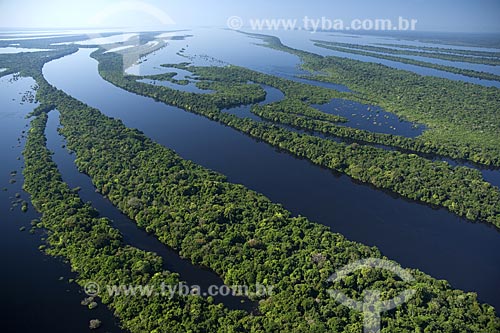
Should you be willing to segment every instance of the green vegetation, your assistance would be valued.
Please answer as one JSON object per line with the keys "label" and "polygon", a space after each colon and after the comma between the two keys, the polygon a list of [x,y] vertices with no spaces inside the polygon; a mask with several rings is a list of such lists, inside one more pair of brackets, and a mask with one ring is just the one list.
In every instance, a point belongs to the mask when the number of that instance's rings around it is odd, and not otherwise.
{"label": "green vegetation", "polygon": [[415,50],[420,50],[434,52],[441,52],[457,54],[464,55],[472,56],[496,58],[500,58],[500,53],[498,52],[486,51],[470,50],[456,49],[452,48],[432,47],[421,46],[405,45],[394,44],[384,43],[379,43],[378,45],[391,47],[394,48],[406,49]]}
{"label": "green vegetation", "polygon": [[[111,227],[108,219],[99,217],[99,213],[87,204],[83,203],[78,196],[62,181],[60,173],[51,158],[51,153],[45,146],[44,130],[47,118],[47,113],[42,113],[32,121],[24,153],[26,167],[24,171],[25,179],[24,189],[30,193],[34,207],[43,214],[40,227],[49,231],[47,241],[50,246],[46,251],[49,255],[67,258],[78,275],[77,283],[84,286],[88,280],[103,286],[110,285],[144,285],[159,286],[163,283],[174,285],[179,283],[178,275],[162,270],[161,258],[153,254],[125,245],[119,232]],[[132,297],[123,295],[110,297],[105,291],[98,295],[114,312],[119,317],[124,328],[133,332],[151,332],[212,331],[224,332],[223,324],[238,326],[232,322],[243,316],[242,312],[230,312],[219,305],[212,304],[210,300],[194,296],[181,297],[177,295],[173,297]]]}
{"label": "green vegetation", "polygon": [[178,80],[174,78],[177,74],[178,73],[172,72],[168,72],[170,73],[166,73],[155,75],[151,75],[146,77],[142,76],[143,77],[136,77],[139,79],[148,79],[156,81],[166,81],[171,82],[175,84],[181,85],[185,85],[189,84],[189,80]]}
{"label": "green vegetation", "polygon": [[[500,64],[500,59],[492,58],[472,57],[465,54],[460,55],[447,53],[440,53],[436,50],[429,52],[416,51],[383,47],[368,45],[334,42],[318,40],[312,40],[320,46],[332,46],[346,49],[354,49],[387,54],[404,55],[416,56],[439,59],[456,62],[463,62],[496,66]],[[349,50],[341,52],[351,52]]]}
{"label": "green vegetation", "polygon": [[89,323],[89,327],[91,330],[98,329],[101,325],[101,321],[97,319],[93,319],[92,320],[91,319]]}
{"label": "green vegetation", "polygon": [[[44,215],[34,223],[48,230],[49,254],[67,258],[79,276],[77,282],[83,285],[90,280],[102,284],[176,284],[179,276],[162,270],[160,257],[126,245],[117,231],[63,182],[46,146],[44,131],[48,112],[55,107],[60,111],[62,130],[70,149],[76,152],[78,169],[88,174],[99,191],[142,227],[195,263],[209,267],[219,274],[227,284],[253,285],[257,282],[274,286],[274,294],[259,301],[258,316],[229,310],[201,297],[174,298],[112,297],[100,296],[120,319],[125,329],[136,332],[361,332],[363,315],[339,304],[327,293],[330,288],[342,291],[354,299],[362,299],[365,289],[379,289],[383,299],[390,299],[408,287],[417,291],[408,303],[382,315],[382,330],[389,332],[495,332],[500,330],[500,320],[490,306],[478,303],[475,294],[451,289],[447,282],[434,279],[416,270],[410,270],[416,281],[406,284],[387,270],[360,270],[332,285],[325,281],[333,272],[344,265],[360,258],[382,258],[378,250],[353,242],[303,217],[292,217],[288,211],[259,194],[226,181],[225,177],[182,159],[172,151],[152,141],[139,132],[125,127],[121,121],[109,118],[49,85],[40,73],[43,60],[34,55],[30,62],[17,64],[34,77],[38,84],[37,97],[41,104],[36,109],[24,152],[26,166],[24,170],[25,188],[31,195],[33,206]],[[206,79],[211,75],[218,91],[208,96],[178,92],[164,87],[151,87],[124,76],[117,69],[116,55],[106,54],[101,70],[107,79],[114,80],[129,90],[141,88],[140,92],[207,116],[301,156],[331,158],[327,151],[338,151],[339,157],[357,158],[365,153],[390,157],[384,151],[362,146],[353,147],[290,132],[275,126],[239,118],[220,112],[221,107],[239,102],[252,103],[263,99],[261,89],[253,84],[239,96],[228,90],[229,83],[241,84],[250,75],[255,83],[265,83],[278,88],[296,100],[285,103],[319,103],[344,95],[324,89],[315,88],[233,67],[218,69],[192,69],[199,74],[204,70]],[[407,162],[407,167],[437,176],[433,168],[449,169],[472,181],[471,187],[464,190],[477,194],[475,187],[488,188],[487,182],[476,182],[477,174],[465,168],[453,168],[433,163],[428,171],[425,160],[395,152],[393,162]],[[297,112],[291,114],[317,120],[317,114]],[[289,104],[290,109],[303,110],[300,104]]]}
{"label": "green vegetation", "polygon": [[365,51],[369,46],[363,46],[362,48],[356,49],[352,47],[339,47],[336,43],[321,41],[314,44],[316,46],[336,51],[372,57],[412,65],[440,70],[456,74],[487,80],[500,81],[500,76],[492,73],[459,68],[455,67],[442,65],[428,62],[400,57],[377,53]]}
{"label": "green vegetation", "polygon": [[356,141],[361,144],[378,144],[398,148],[404,152],[413,153],[421,153],[431,155],[438,155],[450,157],[454,159],[466,159],[469,155],[469,150],[461,146],[450,147],[450,146],[439,145],[422,137],[412,138],[396,135],[372,132],[365,130],[342,126],[335,124],[335,122],[341,122],[333,119],[323,119],[304,116],[304,112],[293,112],[294,108],[305,108],[310,109],[311,107],[302,102],[297,102],[293,108],[289,106],[289,99],[279,103],[274,103],[263,106],[253,106],[251,110],[253,113],[264,119],[277,123],[289,125],[297,128],[316,132]]}
{"label": "green vegetation", "polygon": [[[188,69],[202,80],[213,82],[210,87],[218,91],[214,94],[204,95],[183,92],[164,87],[153,86],[135,81],[134,77],[122,75],[120,57],[97,52],[92,55],[99,60],[99,69],[102,76],[112,83],[132,92],[151,97],[171,105],[177,106],[225,124],[302,158],[306,158],[314,163],[348,175],[353,178],[394,192],[411,199],[444,207],[457,214],[472,220],[488,221],[500,228],[500,191],[483,180],[479,171],[463,167],[454,168],[443,162],[433,162],[416,155],[386,150],[364,145],[349,145],[305,134],[297,134],[274,125],[241,118],[219,111],[223,108],[265,99],[253,93],[246,97],[244,89],[223,89],[243,85],[249,81],[274,87],[283,91],[288,99],[279,104],[287,103],[283,109],[291,109],[290,113],[274,112],[273,117],[279,116],[278,121],[308,128],[305,124],[319,121],[310,116],[312,111],[298,102],[323,103],[334,97],[347,95],[335,91],[282,79],[235,66],[221,67],[186,67],[185,63],[176,66],[183,69]],[[297,123],[283,119],[294,118]],[[306,118],[296,113],[309,114]]]}
{"label": "green vegetation", "polygon": [[457,151],[461,158],[480,164],[500,166],[500,145],[497,137],[500,132],[500,115],[497,111],[500,107],[500,89],[492,87],[485,87],[478,85],[428,76],[424,76],[378,64],[370,63],[339,57],[325,57],[288,47],[282,44],[278,38],[252,34],[251,36],[262,39],[266,42],[265,46],[297,55],[302,59],[304,69],[320,74],[313,76],[317,80],[343,84],[358,93],[348,98],[356,101],[355,97],[364,99],[365,103],[377,105],[409,121],[424,124],[429,128],[420,137],[427,145],[443,147],[436,153]]}
{"label": "green vegetation", "polygon": [[23,212],[27,212],[28,210],[28,203],[25,201],[23,201],[21,207],[21,211]]}
{"label": "green vegetation", "polygon": [[298,124],[289,123],[280,121],[277,119],[272,119],[263,113],[260,113],[256,110],[264,110],[269,111],[271,108],[274,116],[276,111],[284,113],[292,119],[311,121],[317,121],[320,123],[326,123],[347,122],[346,118],[339,116],[322,112],[302,101],[290,98],[288,98],[278,103],[273,103],[269,105],[261,106],[256,105],[252,108],[252,112],[266,119],[276,122],[280,122],[296,126],[300,128],[307,128]]}
{"label": "green vegetation", "polygon": [[[206,314],[202,299],[194,298],[185,302],[201,302],[194,312],[204,317],[192,316],[175,318],[184,322],[183,329],[190,328],[196,331],[305,332],[328,332],[333,331],[358,332],[362,326],[361,315],[337,303],[328,293],[329,288],[336,288],[357,299],[362,298],[362,290],[371,287],[381,290],[383,297],[391,298],[409,286],[385,270],[358,271],[343,281],[331,286],[325,281],[336,269],[353,260],[370,257],[382,258],[378,250],[349,241],[325,227],[311,222],[302,217],[292,217],[289,212],[260,195],[240,185],[228,183],[223,176],[183,160],[172,151],[153,142],[137,131],[126,128],[120,121],[106,117],[99,112],[59,92],[57,100],[41,93],[45,85],[41,84],[39,100],[55,102],[61,115],[62,133],[67,139],[69,149],[76,151],[78,168],[90,176],[99,191],[142,227],[195,263],[209,267],[224,278],[225,283],[251,285],[257,282],[274,285],[275,294],[259,301],[259,316],[243,315],[239,312],[227,312],[218,307],[211,306]],[[417,290],[416,296],[397,310],[383,315],[382,326],[389,331],[414,332],[416,327],[424,332],[463,330],[464,326],[473,333],[500,329],[500,321],[490,306],[478,304],[474,294],[452,290],[446,282],[435,280],[417,270],[411,270],[416,280],[411,286]],[[159,304],[152,299],[140,299],[144,303],[136,304],[129,300],[126,305],[114,300],[110,304],[125,321],[125,326],[136,333],[148,330],[164,331],[173,324],[157,318],[165,318],[161,311],[177,312],[187,307],[178,300],[172,305],[163,300]],[[68,245],[73,249],[89,248],[88,242],[94,242],[98,235],[79,236],[85,245],[71,239],[57,237],[57,244]],[[111,272],[108,264],[96,267],[107,267],[106,278],[110,274],[121,277],[120,265],[130,265],[129,261],[112,265]],[[60,224],[60,214],[73,211],[63,206],[61,212],[57,208],[58,226],[76,232],[73,225]],[[25,175],[46,181],[45,173],[34,173],[30,167]],[[71,261],[77,267],[94,267],[94,256],[84,263]],[[47,160],[38,156],[33,159],[42,163]],[[79,250],[78,255],[83,257],[86,252]],[[68,190],[66,195],[76,196]],[[53,203],[52,198],[43,203]],[[33,151],[31,144],[26,151]],[[51,191],[41,194],[44,198]],[[48,223],[44,215],[44,224]]]}
{"label": "green vegetation", "polygon": [[7,54],[0,54],[0,63],[3,68],[7,68],[6,70],[0,73],[0,77],[12,74],[14,74],[13,81],[20,76],[37,78],[42,76],[41,71],[42,66],[47,62],[60,58],[78,51],[77,47],[70,46],[65,46],[49,51],[31,53]]}

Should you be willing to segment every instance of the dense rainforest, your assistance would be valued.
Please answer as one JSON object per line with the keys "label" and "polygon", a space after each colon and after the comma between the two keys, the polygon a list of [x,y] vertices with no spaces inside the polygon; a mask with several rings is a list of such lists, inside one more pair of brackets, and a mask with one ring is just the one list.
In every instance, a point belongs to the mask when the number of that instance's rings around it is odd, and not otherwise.
{"label": "dense rainforest", "polygon": [[[24,152],[25,162],[25,190],[31,194],[31,200],[35,208],[42,213],[42,219],[35,225],[48,231],[47,242],[49,246],[46,251],[50,255],[65,258],[78,274],[77,282],[83,286],[89,281],[105,286],[114,284],[139,285],[175,285],[179,283],[177,274],[161,270],[161,259],[156,255],[125,245],[122,237],[118,231],[110,226],[111,221],[100,217],[98,212],[89,205],[82,202],[78,195],[63,182],[60,174],[51,158],[51,152],[46,148],[44,131],[47,118],[47,113],[43,112],[32,120]],[[98,295],[114,312],[120,319],[123,328],[135,332],[151,332],[212,331],[224,332],[223,326],[245,328],[235,322],[244,315],[238,312],[230,312],[219,305],[214,305],[210,299],[194,296],[154,297],[150,299],[141,296],[131,297],[124,295],[110,297],[105,291]]]}
{"label": "dense rainforest", "polygon": [[[200,79],[208,82],[203,82],[203,88],[215,90],[215,94],[198,94],[180,91],[161,86],[155,86],[136,81],[136,77],[123,75],[121,57],[116,54],[98,51],[92,54],[99,62],[99,72],[106,80],[129,91],[154,98],[158,100],[210,118],[232,127],[300,157],[306,158],[317,164],[348,175],[355,179],[389,190],[411,199],[448,208],[452,212],[472,220],[483,220],[500,227],[500,190],[483,180],[480,171],[464,167],[453,167],[443,162],[434,162],[414,154],[387,150],[366,145],[340,143],[308,134],[296,133],[271,124],[253,121],[222,112],[220,110],[232,106],[260,101],[265,97],[257,91],[263,91],[256,83],[268,85],[280,89],[287,98],[280,104],[287,103],[286,113],[275,113],[270,119],[308,129],[317,129],[303,124],[304,115],[308,116],[305,122],[325,124],[322,120],[318,120],[318,114],[301,101],[311,104],[324,103],[335,97],[344,97],[348,94],[292,81],[234,66],[218,67],[189,67],[184,63],[168,66],[190,71]],[[397,146],[405,147],[405,141],[410,142],[409,147],[423,151],[428,145],[415,143],[410,139],[399,141],[397,137],[389,135],[375,135],[371,141],[378,141],[385,144],[393,142]],[[328,131],[329,134],[340,134],[357,139],[363,139],[363,132],[351,131]],[[323,113],[322,119],[328,119],[327,124],[344,119]],[[298,122],[284,120],[284,117],[293,118]],[[370,141],[370,135],[365,135],[366,141]],[[295,101],[294,108],[288,106]],[[256,89],[249,91],[249,86]]]}
{"label": "dense rainforest", "polygon": [[[248,331],[354,331],[361,329],[361,316],[338,304],[327,292],[328,288],[339,288],[354,297],[359,297],[364,289],[371,286],[386,290],[383,295],[390,298],[409,286],[386,271],[357,272],[347,281],[331,286],[325,281],[334,270],[353,260],[369,257],[381,257],[377,250],[347,240],[324,227],[313,223],[302,217],[292,217],[289,212],[260,195],[241,186],[229,183],[220,175],[183,160],[170,150],[152,142],[137,131],[124,127],[120,121],[107,118],[95,110],[61,93],[55,102],[61,114],[62,133],[67,138],[69,148],[76,152],[78,168],[91,176],[98,190],[141,226],[194,262],[209,267],[222,276],[228,285],[239,284],[251,285],[258,281],[275,286],[275,293],[270,297],[261,300],[259,306],[260,315],[241,318]],[[446,328],[459,329],[464,323],[463,316],[470,318],[471,330],[494,327],[497,319],[486,319],[488,313],[495,314],[492,308],[485,306],[472,317],[464,312],[462,301],[455,303],[453,292],[445,281],[437,281],[417,271],[411,271],[416,279],[414,286],[418,294],[415,299],[385,318],[383,326],[389,331],[410,331],[408,323],[417,321],[419,326],[425,326],[429,332]],[[443,302],[450,308],[446,322],[424,324],[417,319],[420,313],[429,320],[432,316],[433,307]],[[141,316],[143,325],[154,328],[156,317]],[[466,302],[475,302],[473,294],[462,294]],[[224,328],[229,329],[231,322],[227,318]],[[44,86],[40,85],[40,97],[45,93]],[[158,329],[170,326],[162,322]],[[436,314],[444,312],[438,305]]]}
{"label": "dense rainforest", "polygon": [[[228,310],[202,297],[194,296],[183,298],[100,297],[117,315],[125,329],[135,332],[193,331],[198,332],[360,332],[363,324],[362,315],[336,302],[327,291],[331,289],[341,290],[354,299],[362,299],[364,289],[371,288],[381,290],[382,299],[392,298],[408,287],[416,290],[415,296],[407,303],[382,315],[382,332],[434,332],[441,331],[494,332],[500,330],[500,320],[490,306],[478,303],[475,294],[452,289],[447,282],[434,279],[417,270],[409,271],[416,280],[407,284],[387,270],[360,270],[331,285],[326,279],[343,265],[362,258],[384,258],[377,249],[353,242],[304,217],[294,217],[282,207],[243,186],[228,182],[224,176],[182,159],[175,152],[152,141],[137,130],[127,128],[118,120],[110,118],[49,85],[42,76],[41,69],[45,62],[76,51],[69,48],[41,55],[33,54],[1,66],[35,79],[38,85],[37,96],[40,106],[35,110],[25,149],[25,188],[31,195],[33,204],[43,215],[39,225],[49,231],[47,254],[65,257],[79,275],[78,284],[91,280],[104,284],[117,283],[158,284],[165,281],[174,284],[179,280],[175,273],[162,271],[160,257],[125,245],[120,234],[103,218],[64,183],[45,145],[44,130],[48,112],[55,108],[60,111],[61,133],[66,137],[69,149],[76,153],[78,169],[89,175],[99,192],[146,230],[193,262],[210,268],[220,275],[228,285],[260,283],[274,285],[274,294],[260,299],[256,314]],[[221,113],[219,108],[246,103],[254,103],[263,99],[263,93],[257,84],[241,83],[237,76],[244,74],[243,69],[231,67],[226,69],[235,79],[207,84],[218,92],[211,96],[186,95],[165,89],[141,84],[114,71],[105,74],[130,88],[142,87],[146,95],[155,94],[155,98],[169,100],[170,95],[187,110],[200,113],[281,147],[301,156],[311,156],[310,149],[318,156],[328,156],[322,147],[362,158],[372,147],[335,145],[311,136],[290,132],[275,126]],[[307,103],[320,103],[343,95],[275,79],[283,92]],[[444,169],[447,177],[459,171],[474,184],[490,188],[476,173],[462,169],[436,164]],[[322,116],[301,106],[294,114],[316,120],[336,122],[343,120]],[[391,151],[395,158],[410,161],[415,159],[425,167],[425,160]],[[212,69],[213,76],[221,76],[220,70]],[[389,157],[380,149],[380,159]],[[104,57],[116,61],[111,52]],[[482,201],[480,210],[490,208]],[[254,76],[253,82],[260,83]]]}

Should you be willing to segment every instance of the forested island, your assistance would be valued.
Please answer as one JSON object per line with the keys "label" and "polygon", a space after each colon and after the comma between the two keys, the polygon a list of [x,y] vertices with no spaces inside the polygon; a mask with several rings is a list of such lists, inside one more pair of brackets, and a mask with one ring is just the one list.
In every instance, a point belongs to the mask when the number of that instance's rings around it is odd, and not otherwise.
{"label": "forested island", "polygon": [[[61,133],[76,156],[76,167],[91,178],[97,192],[109,200],[140,227],[195,264],[210,269],[222,277],[227,285],[254,285],[258,283],[274,285],[274,294],[266,296],[251,295],[258,307],[253,311],[231,310],[208,297],[194,296],[169,298],[117,297],[99,293],[99,299],[112,310],[125,330],[137,332],[360,332],[363,327],[363,315],[340,304],[327,293],[332,287],[360,301],[368,288],[384,290],[381,295],[388,300],[408,288],[416,290],[415,296],[406,303],[382,316],[382,327],[385,332],[500,332],[500,320],[491,306],[478,302],[476,295],[452,288],[446,281],[436,279],[416,269],[407,269],[416,279],[408,284],[388,270],[358,270],[341,282],[329,283],[327,278],[344,265],[363,258],[387,258],[376,248],[353,242],[304,216],[295,216],[263,195],[230,181],[223,175],[186,160],[170,149],[155,142],[137,130],[126,127],[120,120],[109,117],[49,84],[42,74],[43,64],[78,51],[74,46],[59,46],[51,51],[16,55],[0,55],[1,76],[15,73],[36,80],[36,98],[39,104],[30,115],[32,119],[24,152],[25,190],[30,193],[33,205],[43,216],[34,226],[48,231],[46,254],[66,259],[78,276],[77,283],[83,286],[89,281],[105,284],[175,284],[180,281],[177,273],[163,270],[160,257],[125,244],[119,231],[65,183],[46,146],[45,130],[48,114],[54,110],[60,111]],[[197,76],[197,87],[215,92],[208,94],[196,94],[138,82],[144,78],[186,83],[171,74],[124,76],[122,55],[99,48],[92,56],[99,62],[99,71],[103,78],[121,88],[200,115],[221,123],[293,155],[412,200],[443,207],[460,216],[500,227],[500,191],[485,181],[479,171],[427,159],[417,153],[433,153],[487,165],[500,166],[500,148],[498,144],[498,90],[432,78],[426,78],[378,65],[337,58],[323,57],[288,48],[276,39],[259,36],[269,42],[268,46],[300,55],[306,68],[318,74],[314,79],[346,84],[357,93],[346,93],[293,81],[235,66],[209,67],[193,66],[189,63],[165,64],[164,69],[184,69]],[[370,132],[342,126],[347,120],[343,117],[322,112],[311,105],[330,102],[334,97],[378,105],[407,119],[430,126],[421,137],[414,138]],[[251,111],[262,118],[260,122],[226,113],[221,110],[240,105],[252,105]],[[266,98],[261,83],[278,89],[286,95],[282,101],[262,106],[256,104]],[[314,132],[358,141],[350,144],[318,136]],[[456,107],[473,96],[475,105]],[[133,51],[145,55],[152,50],[144,47]],[[391,146],[394,150],[373,147],[373,143]],[[309,132],[293,131],[281,125],[286,125]],[[366,74],[375,77],[366,81]]]}
{"label": "forested island", "polygon": [[[464,54],[464,50],[459,50],[459,55],[454,51],[449,49],[431,48],[425,48],[416,50],[412,49],[391,48],[383,46],[378,46],[360,45],[348,43],[332,42],[318,40],[314,40],[316,45],[327,48],[331,46],[337,49],[345,49],[341,52],[350,52],[350,49],[361,50],[370,52],[374,52],[377,54],[365,53],[368,55],[377,57],[381,53],[386,54],[412,56],[417,56],[450,61],[455,62],[462,62],[495,66],[500,65],[500,59],[496,58],[494,53],[482,52],[478,54],[473,51]],[[397,61],[402,62],[402,58],[398,58]],[[468,56],[468,54],[472,54],[475,56]],[[425,52],[427,51],[434,51],[432,52]]]}
{"label": "forested island", "polygon": [[[187,67],[185,63],[165,66],[190,71],[201,79],[212,83],[203,83],[202,88],[215,90],[216,94],[196,94],[138,82],[134,76],[123,76],[121,58],[118,54],[98,52],[92,54],[99,62],[99,72],[106,80],[131,92],[138,93],[207,117],[225,124],[287,151],[297,156],[309,159],[316,164],[347,174],[355,179],[370,183],[378,187],[388,189],[411,199],[445,207],[457,214],[472,220],[484,220],[500,227],[500,191],[482,179],[482,175],[476,170],[464,167],[453,167],[443,162],[433,162],[410,152],[389,151],[367,145],[349,145],[310,135],[292,132],[269,123],[257,122],[221,112],[222,109],[237,105],[257,102],[263,99],[258,89],[249,91],[250,87],[259,88],[246,82],[252,82],[269,85],[282,91],[286,97],[284,101],[267,106],[254,108],[254,112],[270,120],[310,130],[314,130],[367,142],[381,143],[419,152],[436,153],[480,160],[470,155],[469,144],[462,155],[451,147],[461,149],[459,145],[432,138],[425,140],[370,133],[336,126],[335,122],[344,120],[323,114],[322,119],[318,119],[317,113],[311,110],[307,105],[325,103],[333,98],[340,97],[363,100],[364,96],[359,96],[292,81],[233,66],[223,67]],[[488,151],[492,156],[486,163],[498,163],[498,152]],[[499,149],[492,138],[491,148]],[[491,125],[495,126],[493,110],[491,116]],[[436,124],[443,119],[437,117]],[[439,130],[427,131],[435,134]],[[294,102],[294,108],[289,107]]]}

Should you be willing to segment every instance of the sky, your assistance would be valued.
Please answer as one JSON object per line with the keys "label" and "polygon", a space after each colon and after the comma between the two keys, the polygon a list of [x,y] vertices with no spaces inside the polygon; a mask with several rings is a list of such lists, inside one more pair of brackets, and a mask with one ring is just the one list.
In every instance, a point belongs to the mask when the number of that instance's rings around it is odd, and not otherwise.
{"label": "sky", "polygon": [[115,28],[119,27],[136,28],[142,27],[169,28],[187,28],[201,26],[212,26],[225,27],[229,17],[236,16],[241,17],[243,22],[247,22],[251,19],[301,19],[306,16],[317,19],[324,17],[332,20],[341,19],[347,22],[354,19],[396,19],[400,16],[410,19],[417,19],[417,31],[474,32],[483,32],[500,33],[500,0],[312,0],[253,0],[249,1],[225,0],[89,0],[82,1],[53,0],[0,0],[0,28]]}

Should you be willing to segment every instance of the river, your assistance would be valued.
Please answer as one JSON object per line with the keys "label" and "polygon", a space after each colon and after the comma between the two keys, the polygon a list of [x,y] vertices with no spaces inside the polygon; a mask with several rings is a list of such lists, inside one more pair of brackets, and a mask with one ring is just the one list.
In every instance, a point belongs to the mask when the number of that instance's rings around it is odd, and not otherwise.
{"label": "river", "polygon": [[67,264],[58,259],[46,255],[37,248],[45,242],[41,239],[47,235],[42,230],[30,235],[30,221],[41,217],[29,203],[26,214],[21,212],[20,205],[14,206],[11,202],[18,200],[25,200],[29,202],[29,194],[22,191],[24,179],[22,173],[23,163],[22,154],[29,122],[25,117],[37,105],[26,101],[25,92],[30,91],[35,82],[31,79],[23,78],[13,80],[11,75],[0,78],[0,150],[2,154],[2,163],[0,163],[0,245],[2,274],[0,276],[0,282],[2,286],[2,301],[0,305],[0,320],[3,332],[22,332],[87,333],[90,320],[96,318],[102,321],[102,328],[95,332],[121,332],[116,319],[106,307],[102,306],[90,310],[79,303],[85,296],[78,285],[68,280],[76,277]]}
{"label": "river", "polygon": [[500,237],[495,229],[485,224],[469,222],[450,213],[444,209],[437,209],[410,201],[363,184],[356,183],[346,176],[336,175],[305,160],[300,160],[225,126],[202,117],[120,89],[103,80],[97,72],[97,62],[89,57],[91,50],[83,49],[77,53],[51,62],[44,66],[44,75],[50,83],[89,105],[99,108],[106,115],[121,119],[127,126],[138,129],[157,142],[174,150],[184,158],[227,175],[231,182],[240,183],[267,196],[273,201],[281,203],[295,214],[301,214],[314,221],[331,227],[333,231],[344,234],[349,239],[376,246],[386,255],[407,267],[418,268],[438,279],[447,279],[455,288],[477,292],[481,300],[500,308],[500,291],[497,285],[500,278]]}

